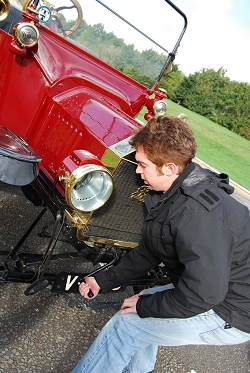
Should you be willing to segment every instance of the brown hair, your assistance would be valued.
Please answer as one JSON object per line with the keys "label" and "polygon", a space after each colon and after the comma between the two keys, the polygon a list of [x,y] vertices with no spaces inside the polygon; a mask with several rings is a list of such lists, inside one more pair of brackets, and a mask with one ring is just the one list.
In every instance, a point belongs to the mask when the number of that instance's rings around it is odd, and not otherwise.
{"label": "brown hair", "polygon": [[185,122],[176,117],[165,117],[160,116],[151,118],[146,125],[135,132],[129,143],[136,149],[141,146],[148,159],[156,165],[159,171],[163,165],[171,162],[179,166],[180,173],[188,166],[195,155],[197,148],[196,142],[192,131]]}

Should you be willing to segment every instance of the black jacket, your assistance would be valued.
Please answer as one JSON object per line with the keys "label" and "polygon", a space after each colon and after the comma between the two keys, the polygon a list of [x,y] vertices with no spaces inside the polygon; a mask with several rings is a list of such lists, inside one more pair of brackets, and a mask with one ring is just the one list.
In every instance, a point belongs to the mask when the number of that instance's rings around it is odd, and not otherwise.
{"label": "black jacket", "polygon": [[169,278],[174,285],[174,289],[140,297],[137,303],[137,312],[140,317],[187,318],[206,311],[212,308],[223,319],[233,326],[245,332],[250,332],[250,218],[248,209],[229,195],[233,192],[233,188],[228,185],[227,175],[218,175],[202,168],[195,163],[191,163],[187,169],[177,178],[168,191],[164,194],[149,192],[145,201],[149,211],[144,228],[144,237],[137,248],[132,250],[124,256],[118,265],[110,268],[106,271],[98,273],[95,277],[103,292],[107,292],[116,287],[142,275],[162,262],[166,265]]}

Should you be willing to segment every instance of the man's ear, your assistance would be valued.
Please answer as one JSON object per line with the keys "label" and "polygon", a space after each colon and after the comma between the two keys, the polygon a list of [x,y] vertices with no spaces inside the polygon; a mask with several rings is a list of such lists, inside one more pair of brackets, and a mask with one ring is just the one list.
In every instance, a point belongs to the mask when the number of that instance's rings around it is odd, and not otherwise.
{"label": "man's ear", "polygon": [[170,176],[174,174],[178,174],[179,169],[177,165],[173,163],[168,163],[164,165],[163,164],[162,170],[163,174],[167,176]]}

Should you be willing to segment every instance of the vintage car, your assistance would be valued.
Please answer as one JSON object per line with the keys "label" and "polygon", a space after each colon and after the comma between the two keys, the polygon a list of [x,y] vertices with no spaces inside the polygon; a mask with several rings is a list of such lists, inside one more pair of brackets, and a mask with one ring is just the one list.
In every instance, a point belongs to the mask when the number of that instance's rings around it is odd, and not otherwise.
{"label": "vintage car", "polygon": [[[169,0],[163,0],[153,9],[148,9],[143,1],[131,2],[88,0],[53,0],[49,1],[29,0],[14,6],[6,0],[0,0],[0,182],[22,187],[23,194],[39,208],[38,216],[13,249],[8,252],[0,251],[6,257],[0,268],[0,282],[24,282],[28,284],[25,295],[34,294],[48,286],[55,292],[75,292],[83,278],[119,262],[120,258],[137,245],[140,239],[145,212],[143,198],[148,189],[136,173],[135,151],[128,142],[135,130],[146,124],[136,118],[144,110],[145,122],[155,115],[164,115],[166,111],[166,91],[161,89],[160,80],[168,74],[187,26],[186,15]],[[45,253],[37,254],[19,252],[24,242],[47,210],[54,216],[55,223]],[[94,270],[88,273],[66,272],[53,273],[47,270],[55,258],[54,251],[59,236],[63,236],[71,251],[67,257],[92,263]],[[136,288],[166,283],[167,275],[161,265],[130,284]],[[174,37],[167,34],[168,26],[159,27],[159,15],[166,23],[169,18],[173,25]],[[170,53],[163,45],[165,40],[174,45]]]}

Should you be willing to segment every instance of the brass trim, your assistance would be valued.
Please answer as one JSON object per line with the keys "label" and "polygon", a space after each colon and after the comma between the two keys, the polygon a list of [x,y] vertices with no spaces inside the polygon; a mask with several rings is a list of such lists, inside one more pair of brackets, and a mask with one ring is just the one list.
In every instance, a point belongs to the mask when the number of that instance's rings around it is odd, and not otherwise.
{"label": "brass trim", "polygon": [[144,185],[144,186],[139,187],[136,191],[132,193],[130,198],[133,200],[136,200],[140,202],[144,202],[144,198],[146,194],[147,194],[150,189],[148,186]]}
{"label": "brass trim", "polygon": [[84,235],[84,231],[87,227],[87,223],[93,213],[94,212],[92,212],[88,214],[79,212],[74,210],[75,211],[69,212],[69,211],[65,209],[64,211],[65,217],[72,226],[77,228],[77,233],[76,235],[78,240],[84,242],[89,242],[98,244],[102,244],[115,246],[127,248],[131,248],[131,249],[139,245],[137,243],[129,242],[125,242],[116,240],[112,240],[98,237],[88,237]]}
{"label": "brass trim", "polygon": [[70,212],[66,209],[65,208],[64,213],[66,218],[72,226],[77,228],[78,229],[85,229],[87,223],[91,216],[93,212],[87,213],[83,213],[79,211],[75,210],[74,210],[71,212]]}
{"label": "brass trim", "polygon": [[114,153],[113,151],[108,148],[107,148],[101,159],[101,161],[106,168],[113,174],[119,165],[121,161],[121,158]]}
{"label": "brass trim", "polygon": [[10,4],[9,0],[0,0],[0,20],[1,22],[5,20],[8,16],[10,11]]}
{"label": "brass trim", "polygon": [[86,241],[98,244],[110,245],[115,246],[127,248],[134,248],[139,245],[138,244],[138,243],[123,241],[122,241],[107,239],[99,237],[88,237],[84,236],[84,234],[82,230],[77,230],[77,239],[80,241]]}

